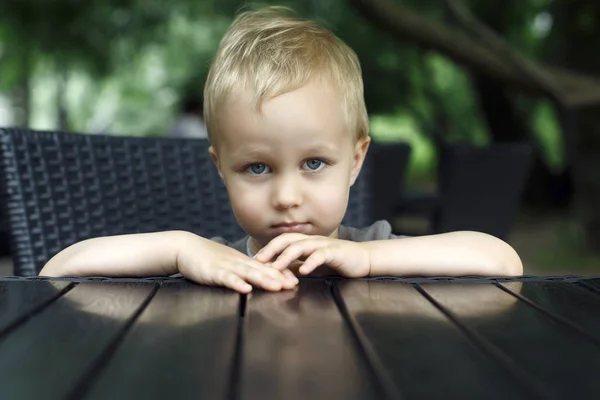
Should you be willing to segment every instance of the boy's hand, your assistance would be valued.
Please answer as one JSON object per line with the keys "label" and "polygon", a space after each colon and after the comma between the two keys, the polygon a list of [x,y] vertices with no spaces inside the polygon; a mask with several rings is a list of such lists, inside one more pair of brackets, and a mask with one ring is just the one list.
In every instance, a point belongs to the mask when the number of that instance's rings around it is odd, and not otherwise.
{"label": "boy's hand", "polygon": [[273,260],[272,267],[281,271],[290,268],[295,260],[305,260],[298,271],[303,275],[307,275],[314,271],[318,266],[326,265],[345,277],[355,278],[368,276],[370,272],[370,255],[366,244],[320,236],[314,236],[297,233],[288,233],[280,235],[272,240],[253,257],[259,262],[266,263]]}
{"label": "boy's hand", "polygon": [[293,289],[299,281],[290,270],[278,270],[273,268],[268,264],[259,262],[236,250],[210,240],[193,235],[190,242],[182,244],[177,255],[177,266],[180,273],[185,277],[198,283],[210,285],[224,286],[232,289],[240,293],[249,293],[254,286],[271,291],[279,291],[283,289]]}

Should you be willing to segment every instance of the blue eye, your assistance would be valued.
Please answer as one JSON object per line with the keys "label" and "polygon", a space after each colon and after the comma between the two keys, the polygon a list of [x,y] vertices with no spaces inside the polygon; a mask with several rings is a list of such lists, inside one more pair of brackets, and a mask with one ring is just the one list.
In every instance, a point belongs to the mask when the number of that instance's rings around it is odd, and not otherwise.
{"label": "blue eye", "polygon": [[316,159],[309,159],[311,160],[307,160],[304,164],[306,166],[305,170],[306,169],[312,172],[320,171],[326,164],[322,160]]}
{"label": "blue eye", "polygon": [[246,168],[246,172],[252,175],[262,175],[269,172],[269,168],[266,164],[262,163],[254,163],[250,165]]}

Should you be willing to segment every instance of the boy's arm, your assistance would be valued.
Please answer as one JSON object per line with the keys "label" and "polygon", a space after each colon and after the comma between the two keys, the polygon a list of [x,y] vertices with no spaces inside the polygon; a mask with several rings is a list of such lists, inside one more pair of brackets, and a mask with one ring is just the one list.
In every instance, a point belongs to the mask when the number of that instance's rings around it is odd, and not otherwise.
{"label": "boy's arm", "polygon": [[74,244],[57,254],[49,260],[40,272],[41,276],[127,276],[131,277],[152,276],[167,276],[178,272],[177,263],[178,248],[184,243],[188,241],[190,233],[182,231],[168,231],[162,232],[124,235],[89,239]]}
{"label": "boy's arm", "polygon": [[162,232],[126,235],[90,239],[75,244],[55,255],[44,267],[39,274],[43,276],[99,276],[120,277],[167,276],[179,272],[186,278],[201,284],[229,287],[241,293],[249,293],[252,289],[252,285],[267,290],[275,291],[294,288],[299,281],[290,270],[278,271],[270,266],[259,262],[236,250],[189,232],[181,231]]}
{"label": "boy's arm", "polygon": [[503,241],[493,236],[478,232],[462,231],[428,236],[364,242],[370,256],[370,276],[404,276],[408,275],[445,276],[475,275],[496,276],[513,276],[522,275],[523,269],[522,263],[518,255],[512,247]]}

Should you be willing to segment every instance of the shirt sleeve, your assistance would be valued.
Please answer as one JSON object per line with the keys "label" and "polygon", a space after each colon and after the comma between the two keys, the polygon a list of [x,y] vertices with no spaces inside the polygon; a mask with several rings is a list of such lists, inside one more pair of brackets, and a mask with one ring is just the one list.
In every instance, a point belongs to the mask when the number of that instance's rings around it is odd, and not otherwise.
{"label": "shirt sleeve", "polygon": [[222,237],[211,237],[210,240],[220,244],[227,245],[225,246],[231,247],[231,243],[230,243]]}
{"label": "shirt sleeve", "polygon": [[357,242],[361,242],[379,240],[385,240],[402,238],[406,238],[407,236],[396,235],[392,233],[392,228],[389,222],[385,220],[380,220],[367,227],[361,229],[350,227],[344,227],[340,232],[340,238]]}

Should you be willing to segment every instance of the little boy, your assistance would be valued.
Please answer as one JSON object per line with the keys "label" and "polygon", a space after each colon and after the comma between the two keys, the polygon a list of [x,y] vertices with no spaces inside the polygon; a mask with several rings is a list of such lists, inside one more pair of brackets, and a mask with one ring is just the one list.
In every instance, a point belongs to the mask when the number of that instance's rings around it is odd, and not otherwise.
{"label": "little boy", "polygon": [[349,192],[359,173],[370,143],[360,66],[356,54],[335,35],[311,22],[291,16],[284,9],[272,7],[239,15],[223,38],[209,72],[204,94],[206,122],[211,143],[210,154],[227,188],[235,217],[248,236],[231,245],[219,238],[207,239],[188,232],[175,231],[96,238],[77,243],[57,254],[43,267],[40,276],[148,276],[180,274],[189,279],[202,284],[226,286],[242,293],[250,292],[253,286],[272,291],[293,288],[298,282],[296,275],[332,273],[347,277],[422,275],[522,275],[522,264],[516,252],[505,242],[483,233],[463,232],[408,238],[392,236],[389,223],[381,221],[362,229],[339,226],[347,208]]}

